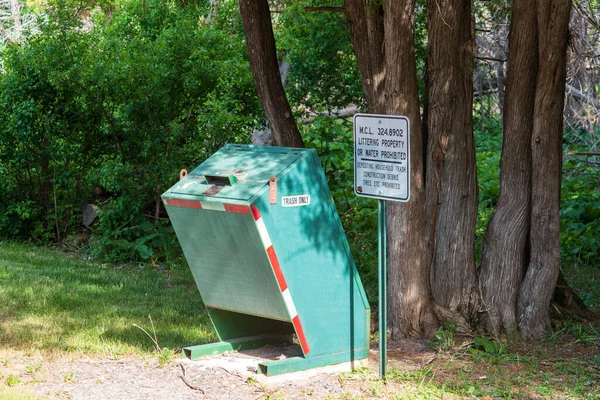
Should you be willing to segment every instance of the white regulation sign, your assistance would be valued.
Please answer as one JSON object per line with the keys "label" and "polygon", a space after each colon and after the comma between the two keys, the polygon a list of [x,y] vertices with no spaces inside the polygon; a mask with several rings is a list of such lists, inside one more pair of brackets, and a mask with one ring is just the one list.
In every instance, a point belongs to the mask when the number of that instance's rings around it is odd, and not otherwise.
{"label": "white regulation sign", "polygon": [[410,143],[409,138],[410,124],[407,117],[399,116],[367,114],[356,114],[353,119],[354,123],[354,190],[357,195],[385,200],[407,202],[410,197]]}

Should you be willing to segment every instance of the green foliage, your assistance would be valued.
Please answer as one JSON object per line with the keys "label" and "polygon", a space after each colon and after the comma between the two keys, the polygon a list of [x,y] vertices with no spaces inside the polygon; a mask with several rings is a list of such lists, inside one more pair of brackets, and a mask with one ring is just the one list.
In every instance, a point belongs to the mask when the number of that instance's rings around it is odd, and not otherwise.
{"label": "green foliage", "polygon": [[11,374],[5,379],[4,383],[6,386],[13,387],[21,383],[21,381],[19,377]]}
{"label": "green foliage", "polygon": [[[73,214],[73,204],[64,204],[64,198],[78,199],[72,191],[81,177],[82,169],[76,166],[88,163],[86,154],[81,151],[81,139],[86,121],[90,117],[82,98],[77,95],[77,87],[81,85],[80,72],[81,63],[73,62],[73,57],[83,59],[86,43],[80,40],[81,33],[55,24],[50,20],[42,29],[42,33],[31,37],[27,45],[12,45],[3,52],[5,73],[0,75],[0,157],[2,161],[0,195],[2,202],[10,205],[0,218],[0,234],[13,237],[27,235],[44,242],[53,229],[60,233]],[[52,30],[54,35],[47,35],[47,30]]]}
{"label": "green foliage", "polygon": [[503,342],[485,337],[477,337],[473,340],[473,344],[469,350],[474,360],[479,360],[483,359],[492,363],[498,363],[502,361],[508,362],[513,357],[507,352],[506,346]]}
{"label": "green foliage", "polygon": [[[292,106],[300,113],[325,111],[344,108],[350,105],[357,105],[362,111],[367,109],[359,71],[351,39],[350,30],[344,12],[318,12],[306,11],[306,7],[332,6],[344,7],[343,0],[303,0],[291,2],[282,8],[281,14],[274,19],[277,48],[281,59],[291,66],[287,81],[286,92]],[[425,63],[427,48],[425,1],[419,0],[416,7],[415,20],[415,54],[420,96],[423,101],[424,88]]]}
{"label": "green foliage", "polygon": [[495,354],[499,351],[495,342],[485,337],[478,337],[474,339],[473,349],[483,349],[486,353]]}
{"label": "green foliage", "polygon": [[[478,215],[476,229],[475,254],[477,263],[480,262],[483,239],[489,221],[492,215],[497,200],[499,195],[499,176],[500,172],[499,167],[502,142],[502,127],[500,118],[495,118],[486,120],[485,130],[474,130],[475,137],[477,168],[477,172],[479,195]],[[474,126],[484,126],[480,123],[481,115],[479,119],[475,117]]]}
{"label": "green foliage", "polygon": [[[0,201],[7,206],[0,211],[0,237],[28,238],[41,242],[64,240],[79,230],[82,204],[95,203],[101,211],[92,229],[93,238],[89,252],[91,256],[104,256],[110,260],[146,260],[154,256],[173,253],[169,230],[163,222],[165,215],[159,195],[174,183],[180,169],[193,167],[226,143],[245,141],[262,114],[257,100],[243,42],[226,28],[205,21],[206,8],[195,3],[183,8],[174,1],[136,0],[122,3],[107,17],[99,7],[92,14],[93,28],[83,29],[68,0],[55,0],[40,31],[23,44],[10,46],[3,52],[4,70],[0,74]],[[103,187],[106,195],[94,196],[94,187]]]}
{"label": "green foliage", "polygon": [[502,127],[500,119],[496,118],[488,120],[485,130],[481,131],[475,131],[476,155],[480,205],[484,207],[494,207],[499,195],[499,167],[502,142]]}
{"label": "green foliage", "polygon": [[561,244],[563,248],[563,254],[573,260],[578,260],[584,263],[590,263],[600,255],[600,191],[595,190],[598,183],[598,170],[593,168],[570,161],[565,164],[566,173],[564,174],[563,179],[561,202],[561,220],[562,224],[561,235]]}
{"label": "green foliage", "polygon": [[171,363],[175,355],[174,351],[168,348],[163,348],[161,352],[158,355],[158,360],[159,368],[163,368]]}
{"label": "green foliage", "polygon": [[351,40],[349,28],[343,13],[311,12],[304,10],[308,6],[343,6],[343,1],[326,1],[304,0],[290,3],[279,17],[276,31],[277,47],[280,54],[285,54],[284,60],[292,66],[288,78],[287,93],[293,106],[302,106],[302,111],[323,111],[335,108],[343,108],[351,104],[359,104],[364,106],[364,94]]}
{"label": "green foliage", "polygon": [[455,325],[451,323],[447,324],[444,324],[444,326],[440,326],[434,334],[435,338],[429,341],[429,346],[441,352],[445,352],[449,351],[453,348],[455,344],[454,335],[457,329]]}

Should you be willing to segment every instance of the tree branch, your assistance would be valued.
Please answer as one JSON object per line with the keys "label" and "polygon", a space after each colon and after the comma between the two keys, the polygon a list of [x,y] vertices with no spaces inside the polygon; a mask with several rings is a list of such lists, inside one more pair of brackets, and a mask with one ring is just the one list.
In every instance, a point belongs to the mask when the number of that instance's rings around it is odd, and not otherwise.
{"label": "tree branch", "polygon": [[318,116],[328,116],[336,118],[348,118],[361,111],[355,106],[348,106],[350,107],[323,112],[319,112],[311,113],[309,117],[300,121],[305,125],[313,123]]}
{"label": "tree branch", "polygon": [[312,12],[339,12],[344,13],[345,11],[345,7],[327,6],[320,6],[318,7],[305,7],[305,11]]}
{"label": "tree branch", "polygon": [[576,98],[580,100],[588,103],[592,105],[597,108],[600,108],[600,101],[590,96],[578,89],[572,86],[567,84],[566,87],[567,94],[571,95]]}
{"label": "tree branch", "polygon": [[508,61],[505,59],[496,58],[492,57],[479,56],[475,56],[476,59],[488,61],[492,61],[503,62],[503,63]]}
{"label": "tree branch", "polygon": [[571,155],[577,155],[594,156],[600,156],[600,152],[579,152],[571,151],[566,154]]}

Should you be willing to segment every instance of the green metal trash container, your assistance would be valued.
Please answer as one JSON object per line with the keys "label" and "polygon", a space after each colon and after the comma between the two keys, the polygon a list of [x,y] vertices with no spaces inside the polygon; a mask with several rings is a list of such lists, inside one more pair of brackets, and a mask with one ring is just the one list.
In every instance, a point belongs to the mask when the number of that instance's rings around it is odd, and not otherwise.
{"label": "green metal trash container", "polygon": [[316,151],[308,149],[238,145],[226,145],[166,192],[162,198],[205,305],[221,342],[184,348],[184,355],[193,359],[230,350],[246,349],[283,341],[291,342],[295,335],[304,357],[294,357],[258,364],[262,373],[272,375],[366,358],[369,351],[370,312],[368,302],[354,262]]}

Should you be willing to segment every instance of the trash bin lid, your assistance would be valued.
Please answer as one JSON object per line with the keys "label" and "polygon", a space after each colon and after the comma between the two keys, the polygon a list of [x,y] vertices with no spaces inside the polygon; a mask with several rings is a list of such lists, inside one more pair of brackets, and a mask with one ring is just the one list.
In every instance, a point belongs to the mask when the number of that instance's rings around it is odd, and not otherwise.
{"label": "trash bin lid", "polygon": [[289,148],[228,145],[204,162],[171,188],[167,197],[177,197],[177,195],[187,195],[209,197],[215,200],[219,199],[248,201],[267,185],[271,176],[279,176],[287,170],[303,153]]}

